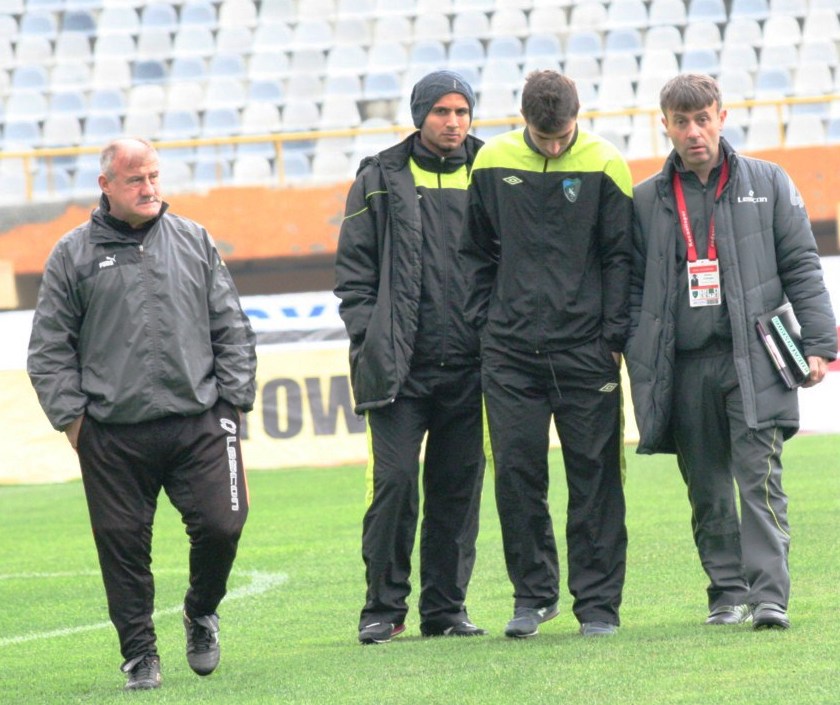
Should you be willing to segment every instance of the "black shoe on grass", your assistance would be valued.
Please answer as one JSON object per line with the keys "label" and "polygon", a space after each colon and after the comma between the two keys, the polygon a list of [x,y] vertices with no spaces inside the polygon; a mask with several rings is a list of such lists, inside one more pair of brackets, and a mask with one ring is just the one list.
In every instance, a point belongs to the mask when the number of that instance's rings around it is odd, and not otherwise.
{"label": "black shoe on grass", "polygon": [[422,636],[426,637],[443,636],[454,636],[463,637],[482,636],[487,634],[486,630],[480,628],[465,619],[456,623],[452,624],[439,625],[435,624],[421,624],[420,628]]}
{"label": "black shoe on grass", "polygon": [[121,669],[127,676],[127,681],[124,690],[146,690],[159,688],[161,684],[161,679],[160,660],[158,656],[147,654],[126,662]]}
{"label": "black shoe on grass", "polygon": [[183,621],[186,634],[186,653],[188,662],[192,670],[200,676],[206,676],[213,672],[219,664],[220,657],[219,636],[219,622],[218,615],[213,614],[190,618],[184,613]]}
{"label": "black shoe on grass", "polygon": [[505,629],[505,636],[512,638],[527,638],[537,635],[540,624],[550,620],[558,615],[558,605],[555,603],[546,607],[538,608],[520,607],[515,608],[513,619],[509,621]]}
{"label": "black shoe on grass", "polygon": [[405,630],[405,624],[395,624],[388,622],[375,622],[364,626],[359,631],[358,639],[361,644],[379,644],[391,642],[392,637],[399,635]]}

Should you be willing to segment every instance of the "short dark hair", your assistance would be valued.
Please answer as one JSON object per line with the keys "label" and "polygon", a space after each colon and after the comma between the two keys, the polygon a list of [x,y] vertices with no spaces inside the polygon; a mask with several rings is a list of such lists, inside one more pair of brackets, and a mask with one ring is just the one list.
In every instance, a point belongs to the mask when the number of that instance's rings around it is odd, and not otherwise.
{"label": "short dark hair", "polygon": [[700,110],[716,102],[718,110],[722,108],[722,99],[719,85],[715,79],[709,75],[696,73],[687,73],[678,75],[668,81],[660,91],[660,107],[665,116],[669,110],[685,112]]}
{"label": "short dark hair", "polygon": [[553,132],[563,128],[572,120],[576,119],[580,108],[580,104],[576,86],[573,80],[553,70],[537,70],[528,74],[521,96],[522,113],[526,122],[542,132]]}

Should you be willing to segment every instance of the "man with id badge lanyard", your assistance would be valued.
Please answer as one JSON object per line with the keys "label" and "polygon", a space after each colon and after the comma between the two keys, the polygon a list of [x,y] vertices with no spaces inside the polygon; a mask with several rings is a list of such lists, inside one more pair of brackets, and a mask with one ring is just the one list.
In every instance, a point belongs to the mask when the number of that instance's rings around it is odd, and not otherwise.
{"label": "man with id badge lanyard", "polygon": [[[637,453],[674,452],[689,495],[693,535],[703,567],[709,579],[707,624],[728,625],[752,621],[754,628],[787,628],[790,588],[787,501],[781,482],[782,443],[798,430],[798,394],[783,383],[756,333],[756,318],[790,301],[802,328],[804,353],[810,369],[804,388],[820,383],[837,353],[836,326],[805,204],[791,180],[777,164],[738,155],[720,135],[726,118],[716,80],[703,74],[682,74],[669,81],[660,92],[662,122],[674,148],[661,171],[634,188],[634,245],[630,300],[632,327],[626,355],[640,440]],[[735,483],[740,501],[740,518],[736,502]]]}

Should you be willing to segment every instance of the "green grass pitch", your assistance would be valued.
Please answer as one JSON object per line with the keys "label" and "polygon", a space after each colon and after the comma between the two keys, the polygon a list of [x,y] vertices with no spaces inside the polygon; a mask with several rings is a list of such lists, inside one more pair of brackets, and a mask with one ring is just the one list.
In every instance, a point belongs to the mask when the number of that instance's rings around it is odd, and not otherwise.
{"label": "green grass pitch", "polygon": [[[616,638],[585,640],[578,636],[565,588],[559,617],[543,626],[538,637],[521,641],[505,639],[502,629],[512,613],[511,587],[505,572],[491,476],[486,478],[476,567],[468,598],[470,616],[491,634],[477,639],[420,638],[415,595],[411,596],[406,633],[388,645],[364,647],[356,642],[357,619],[365,591],[359,541],[364,503],[364,467],[252,472],[250,476],[251,512],[230,584],[230,593],[220,608],[222,659],[218,672],[202,680],[190,671],[185,660],[180,604],[186,585],[187,540],[177,515],[162,494],[155,533],[156,619],[164,682],[159,691],[124,693],[117,639],[108,619],[81,484],[0,487],[0,704],[151,703],[474,705],[754,705],[836,705],[840,700],[840,622],[837,615],[840,579],[840,436],[798,436],[785,447],[785,487],[790,497],[792,590],[790,631],[754,632],[747,626],[727,628],[704,627],[706,583],[690,535],[688,502],[673,456],[640,457],[627,447],[628,569],[620,633]],[[552,451],[551,507],[561,549],[566,500],[560,455]]]}

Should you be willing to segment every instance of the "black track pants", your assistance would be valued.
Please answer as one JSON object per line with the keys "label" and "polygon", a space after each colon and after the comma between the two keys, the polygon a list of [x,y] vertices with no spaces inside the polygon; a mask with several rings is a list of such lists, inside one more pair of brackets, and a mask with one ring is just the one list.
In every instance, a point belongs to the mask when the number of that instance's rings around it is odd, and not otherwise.
{"label": "black track pants", "polygon": [[238,410],[221,400],[215,407],[200,415],[188,417],[172,416],[137,424],[101,424],[86,416],[79,437],[79,458],[92,527],[105,586],[111,620],[117,629],[123,657],[127,660],[148,653],[156,653],[156,638],[152,617],[155,591],[151,565],[152,526],[161,487],[181,514],[190,540],[190,585],[183,604],[190,617],[213,613],[222,599],[248,509],[248,495],[240,448]]}
{"label": "black track pants", "polygon": [[477,368],[423,368],[413,371],[402,395],[387,407],[367,412],[371,452],[368,468],[369,505],[364,518],[362,550],[366,569],[367,589],[366,602],[360,616],[360,628],[376,620],[403,624],[407,610],[406,599],[410,591],[411,558],[419,513],[419,460],[423,438],[427,436],[423,468],[423,518],[421,528],[419,613],[423,624],[448,626],[466,618],[465,597],[475,560],[475,544],[479,523],[479,509],[484,467],[480,374]]}
{"label": "black track pants", "polygon": [[496,496],[508,573],[514,588],[515,607],[541,607],[556,603],[559,597],[559,561],[547,496],[549,484],[548,456],[550,423],[553,417],[562,448],[568,492],[566,531],[569,589],[574,598],[573,611],[580,622],[601,621],[617,624],[625,575],[627,538],[622,480],[621,393],[619,369],[601,340],[547,355],[483,349],[483,382],[496,475]]}

